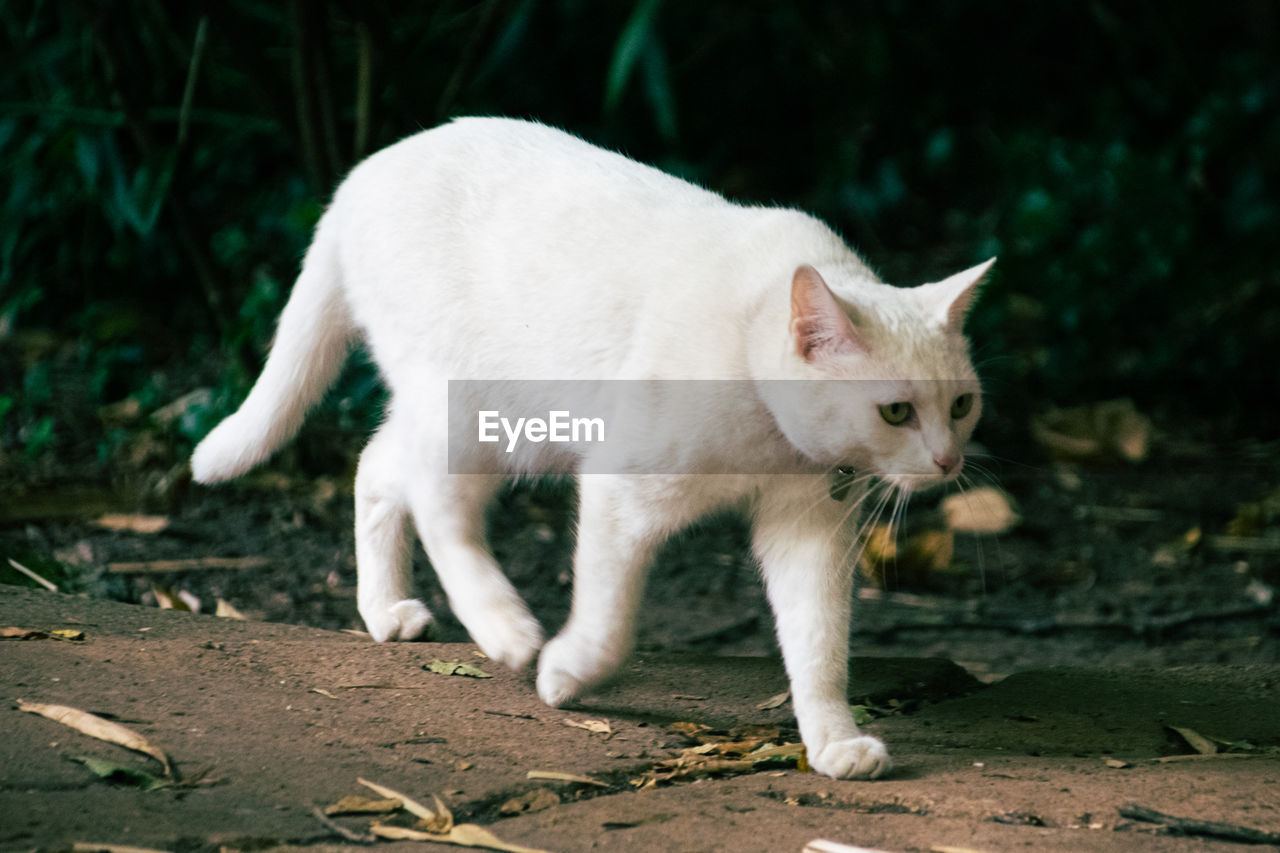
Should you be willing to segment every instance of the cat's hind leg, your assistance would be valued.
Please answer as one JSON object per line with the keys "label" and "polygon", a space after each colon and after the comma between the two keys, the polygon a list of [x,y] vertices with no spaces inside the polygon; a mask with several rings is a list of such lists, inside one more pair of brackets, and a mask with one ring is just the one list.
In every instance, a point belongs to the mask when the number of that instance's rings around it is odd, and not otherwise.
{"label": "cat's hind leg", "polygon": [[417,530],[455,614],[485,655],[517,671],[528,664],[543,644],[542,628],[498,565],[488,547],[485,535],[485,509],[504,479],[499,475],[453,474],[428,470],[415,470],[410,488],[410,502]]}
{"label": "cat's hind leg", "polygon": [[388,423],[376,433],[361,455],[355,482],[355,529],[358,582],[358,610],[371,636],[377,641],[417,639],[425,633],[434,620],[426,605],[412,595],[412,543],[407,534],[408,508],[399,464],[400,452],[398,437],[392,424]]}

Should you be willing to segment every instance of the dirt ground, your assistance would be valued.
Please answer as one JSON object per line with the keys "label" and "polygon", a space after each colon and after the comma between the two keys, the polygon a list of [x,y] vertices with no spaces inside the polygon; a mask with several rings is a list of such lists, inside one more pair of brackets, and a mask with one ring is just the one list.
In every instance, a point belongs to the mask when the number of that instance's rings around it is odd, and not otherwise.
{"label": "dirt ground", "polygon": [[[778,762],[731,775],[654,777],[656,767],[691,746],[677,723],[696,723],[740,738],[761,730],[781,744],[796,739],[789,707],[758,709],[786,686],[774,659],[641,653],[614,684],[566,711],[539,705],[527,676],[508,673],[478,657],[470,644],[376,644],[350,634],[292,626],[230,620],[0,586],[0,623],[41,631],[76,629],[84,639],[5,640],[0,655],[0,713],[7,736],[0,745],[0,848],[61,850],[73,843],[134,845],[173,850],[327,849],[350,844],[313,815],[311,810],[366,791],[356,780],[369,779],[431,805],[439,794],[458,822],[478,822],[505,842],[543,850],[797,850],[818,837],[882,850],[1224,850],[1223,839],[1172,836],[1158,826],[1125,818],[1117,810],[1131,802],[1173,815],[1280,833],[1280,755],[1266,749],[1280,744],[1280,665],[1032,670],[985,687],[945,659],[854,658],[854,699],[886,714],[867,726],[890,743],[899,764],[889,779],[840,783]],[[81,761],[93,757],[162,776],[157,762],[18,708],[18,701],[63,704],[104,715],[130,727],[172,758],[179,783],[146,792],[129,780],[100,781]],[[1170,725],[1236,744],[1242,752],[1198,758]],[[423,668],[434,660],[470,662],[492,678],[443,675]],[[531,771],[575,774],[595,783],[528,778]],[[349,832],[366,833],[369,817],[334,817]],[[406,850],[421,842],[383,842]]]}
{"label": "dirt ground", "polygon": [[[362,791],[360,776],[429,802],[438,793],[459,820],[485,825],[505,841],[546,850],[798,850],[817,837],[886,850],[976,849],[1219,850],[1223,838],[1173,836],[1166,827],[1120,816],[1130,801],[1172,815],[1280,832],[1280,546],[1280,448],[1239,443],[1227,448],[1165,439],[1143,465],[1058,465],[988,459],[980,463],[1011,496],[1022,522],[1001,535],[955,535],[949,560],[905,548],[867,569],[854,631],[851,694],[898,761],[892,777],[872,783],[836,782],[797,770],[794,760],[763,763],[748,773],[682,776],[644,786],[697,741],[672,723],[708,725],[706,738],[796,740],[788,706],[756,708],[785,689],[767,610],[739,521],[714,518],[665,548],[650,579],[637,654],[617,683],[566,712],[539,705],[528,676],[508,673],[476,656],[419,553],[421,591],[440,620],[439,644],[376,645],[342,629],[357,629],[349,476],[299,477],[287,461],[219,490],[190,486],[177,457],[117,482],[6,482],[0,509],[0,553],[57,582],[74,597],[0,585],[0,628],[83,630],[84,640],[0,640],[0,714],[9,737],[0,742],[0,850],[60,849],[73,842],[133,844],[179,851],[353,844],[314,818],[310,809]],[[511,490],[490,515],[494,552],[550,631],[563,621],[569,600],[573,492],[555,483]],[[16,708],[19,700],[71,705],[125,722],[171,753],[184,782],[152,791],[98,778],[74,757],[92,756],[155,771],[155,763]],[[899,543],[940,528],[935,499],[917,500]],[[433,660],[476,662],[493,678],[447,677],[421,668]],[[223,601],[249,621],[158,610],[159,601],[177,598],[210,613]],[[590,776],[603,785],[526,779],[539,769]],[[105,512],[148,513],[153,527],[103,523]],[[505,817],[502,805],[527,795],[534,809]],[[1208,758],[1171,725],[1208,737]],[[0,583],[31,585],[6,565]],[[364,832],[369,820],[343,817],[343,827]],[[607,721],[608,733],[566,724]]]}

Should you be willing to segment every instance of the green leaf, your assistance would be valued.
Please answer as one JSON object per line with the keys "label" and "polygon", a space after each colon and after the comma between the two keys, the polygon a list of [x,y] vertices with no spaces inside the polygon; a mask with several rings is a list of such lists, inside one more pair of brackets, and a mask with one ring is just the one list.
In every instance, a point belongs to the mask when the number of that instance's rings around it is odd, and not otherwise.
{"label": "green leaf", "polygon": [[52,416],[45,416],[38,419],[24,434],[25,454],[28,459],[35,459],[41,456],[53,441],[55,424]]}
{"label": "green leaf", "polygon": [[876,717],[869,706],[865,705],[852,705],[851,708],[856,725],[866,725],[874,721]]}
{"label": "green leaf", "polygon": [[114,208],[122,220],[139,235],[146,236],[153,230],[170,188],[177,164],[177,149],[173,148],[147,157],[127,183],[122,174],[117,173],[113,196]]}
{"label": "green leaf", "polygon": [[677,136],[677,128],[674,95],[667,72],[667,65],[663,49],[656,38],[649,37],[642,46],[641,67],[645,88],[660,133],[667,142],[674,142]]}
{"label": "green leaf", "polygon": [[143,791],[148,791],[166,787],[172,784],[171,780],[165,779],[139,769],[107,760],[84,756],[72,756],[72,760],[82,763],[94,774],[105,781],[126,786],[135,787]]}
{"label": "green leaf", "polygon": [[424,669],[438,674],[463,676],[477,678],[491,678],[490,674],[471,664],[458,661],[445,661],[438,659],[433,659],[430,663],[423,665]]}
{"label": "green leaf", "polygon": [[605,103],[605,112],[613,112],[617,107],[629,81],[636,62],[652,35],[653,24],[662,0],[640,0],[624,27],[617,42],[606,80]]}

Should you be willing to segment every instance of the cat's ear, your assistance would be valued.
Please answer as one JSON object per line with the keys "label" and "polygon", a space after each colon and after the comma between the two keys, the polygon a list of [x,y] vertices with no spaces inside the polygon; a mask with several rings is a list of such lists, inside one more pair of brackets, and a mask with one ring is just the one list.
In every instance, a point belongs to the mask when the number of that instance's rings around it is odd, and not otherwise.
{"label": "cat's ear", "polygon": [[981,284],[996,259],[994,257],[989,260],[930,285],[930,295],[941,324],[954,331],[959,332],[963,329],[964,321],[978,294]]}
{"label": "cat's ear", "polygon": [[790,330],[796,353],[808,363],[828,355],[866,351],[865,346],[852,323],[841,307],[818,271],[809,265],[802,265],[795,271],[792,282]]}

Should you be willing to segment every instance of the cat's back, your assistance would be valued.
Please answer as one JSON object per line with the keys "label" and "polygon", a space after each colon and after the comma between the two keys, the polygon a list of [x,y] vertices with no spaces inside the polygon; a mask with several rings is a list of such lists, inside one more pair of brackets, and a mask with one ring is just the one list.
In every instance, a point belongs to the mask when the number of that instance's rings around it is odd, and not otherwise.
{"label": "cat's back", "polygon": [[596,204],[611,199],[615,205],[657,203],[663,206],[732,206],[719,195],[560,130],[535,122],[509,118],[467,117],[412,135],[371,156],[353,171],[346,184],[369,184],[407,198],[414,189],[433,199],[435,205],[478,203],[493,196],[528,208],[571,201]]}
{"label": "cat's back", "polygon": [[[326,219],[336,241],[348,302],[385,372],[396,374],[393,365],[441,364],[455,375],[536,376],[649,374],[670,359],[692,339],[706,351],[697,368],[707,375],[727,375],[743,343],[736,332],[764,288],[787,281],[799,262],[818,262],[844,250],[831,230],[799,212],[734,204],[715,193],[545,125],[512,119],[466,118],[409,137],[364,160],[340,187]],[[705,317],[722,318],[710,331]]]}

